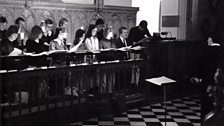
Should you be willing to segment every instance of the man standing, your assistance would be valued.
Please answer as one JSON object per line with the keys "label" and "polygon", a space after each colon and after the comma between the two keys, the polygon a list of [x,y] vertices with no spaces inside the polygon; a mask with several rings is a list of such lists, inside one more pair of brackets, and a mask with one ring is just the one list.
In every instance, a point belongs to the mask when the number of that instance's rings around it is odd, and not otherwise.
{"label": "man standing", "polygon": [[132,45],[140,41],[141,39],[149,37],[152,37],[147,28],[147,21],[143,20],[142,20],[139,25],[140,26],[133,27],[131,28],[128,36],[128,40],[130,43]]}
{"label": "man standing", "polygon": [[[133,27],[131,28],[128,36],[128,40],[130,43],[130,45],[134,45],[139,42],[141,42],[139,41],[145,38],[152,37],[147,28],[148,23],[146,22],[148,21],[142,20],[139,25],[140,26]],[[132,83],[135,84],[139,85],[140,72],[144,72],[145,71],[140,71],[140,69],[136,69],[136,71],[132,71]],[[133,59],[140,58],[140,55],[138,54],[132,54],[130,57]]]}

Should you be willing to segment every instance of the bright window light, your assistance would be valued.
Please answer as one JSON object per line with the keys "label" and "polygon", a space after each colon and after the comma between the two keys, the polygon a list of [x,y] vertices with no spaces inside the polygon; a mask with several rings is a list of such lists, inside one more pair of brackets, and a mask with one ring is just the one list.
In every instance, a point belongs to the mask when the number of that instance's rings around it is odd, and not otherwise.
{"label": "bright window light", "polygon": [[159,30],[159,24],[160,2],[162,0],[132,0],[132,6],[135,7],[139,7],[139,11],[137,13],[137,26],[141,20],[146,20],[148,23],[148,28],[151,34],[154,32],[158,32]]}

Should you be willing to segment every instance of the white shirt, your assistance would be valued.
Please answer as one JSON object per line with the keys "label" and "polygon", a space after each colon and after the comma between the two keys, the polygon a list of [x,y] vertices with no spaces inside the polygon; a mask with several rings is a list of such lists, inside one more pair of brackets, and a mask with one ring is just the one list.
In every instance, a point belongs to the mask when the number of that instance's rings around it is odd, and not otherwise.
{"label": "white shirt", "polygon": [[99,50],[99,39],[98,41],[97,37],[89,37],[91,38],[86,38],[85,43],[88,50]]}
{"label": "white shirt", "polygon": [[[121,41],[124,43],[125,47],[127,47],[127,44],[126,39],[120,36]],[[124,42],[124,40],[125,40],[125,41]]]}

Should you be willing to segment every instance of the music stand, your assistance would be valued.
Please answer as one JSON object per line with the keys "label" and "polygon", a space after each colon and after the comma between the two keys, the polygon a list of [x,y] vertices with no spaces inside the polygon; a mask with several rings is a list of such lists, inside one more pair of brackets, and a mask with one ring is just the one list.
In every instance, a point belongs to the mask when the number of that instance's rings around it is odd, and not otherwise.
{"label": "music stand", "polygon": [[163,87],[163,100],[164,104],[165,116],[164,114],[165,118],[165,126],[166,126],[166,87],[167,85],[176,83],[176,81],[172,79],[168,78],[164,76],[160,77],[148,79],[145,79],[145,81],[153,84],[159,86]]}

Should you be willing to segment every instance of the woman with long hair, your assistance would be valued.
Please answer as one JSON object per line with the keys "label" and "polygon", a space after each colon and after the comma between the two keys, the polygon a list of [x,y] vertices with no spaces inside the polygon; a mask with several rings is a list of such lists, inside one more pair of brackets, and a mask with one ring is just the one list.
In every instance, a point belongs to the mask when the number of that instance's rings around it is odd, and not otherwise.
{"label": "woman with long hair", "polygon": [[94,50],[99,50],[99,41],[96,36],[97,32],[97,28],[96,25],[92,25],[92,23],[88,28],[88,30],[86,36],[85,42],[87,49],[91,51]]}
{"label": "woman with long hair", "polygon": [[42,44],[41,42],[42,34],[42,30],[40,26],[36,25],[31,29],[31,30],[28,40],[26,42],[26,51],[30,53],[40,53],[45,51],[44,48],[43,42]]}
{"label": "woman with long hair", "polygon": [[51,51],[52,50],[67,50],[67,47],[64,40],[65,40],[66,36],[66,32],[65,28],[58,28],[58,29],[55,34],[56,38],[52,41],[50,42],[50,46],[49,50]]}
{"label": "woman with long hair", "polygon": [[86,50],[86,47],[84,42],[85,36],[85,31],[81,29],[78,29],[76,32],[74,41],[73,42],[70,48],[70,52],[81,51]]}

